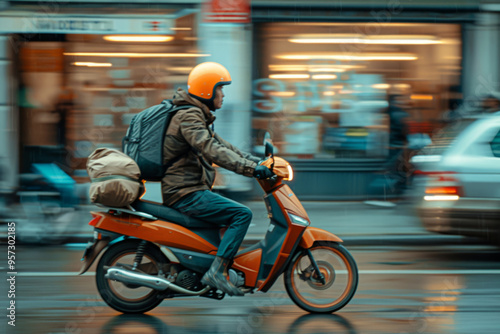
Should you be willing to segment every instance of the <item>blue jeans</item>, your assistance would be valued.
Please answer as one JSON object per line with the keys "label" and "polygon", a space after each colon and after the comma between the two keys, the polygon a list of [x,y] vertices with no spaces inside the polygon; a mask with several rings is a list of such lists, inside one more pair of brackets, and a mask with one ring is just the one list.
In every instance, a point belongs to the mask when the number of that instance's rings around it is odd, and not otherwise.
{"label": "blue jeans", "polygon": [[218,226],[226,225],[228,228],[218,248],[217,256],[228,259],[232,259],[236,254],[244,238],[252,219],[252,213],[249,208],[239,203],[207,190],[203,191],[198,191],[191,194],[187,195],[172,205],[173,208],[191,217],[199,219]]}

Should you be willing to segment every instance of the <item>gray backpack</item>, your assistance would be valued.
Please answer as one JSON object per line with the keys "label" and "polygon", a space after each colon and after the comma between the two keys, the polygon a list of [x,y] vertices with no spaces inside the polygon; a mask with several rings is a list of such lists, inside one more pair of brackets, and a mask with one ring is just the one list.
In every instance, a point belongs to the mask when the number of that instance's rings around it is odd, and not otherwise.
{"label": "gray backpack", "polygon": [[153,106],[144,110],[138,114],[134,116],[128,129],[125,137],[123,138],[122,145],[123,152],[132,158],[137,164],[141,171],[141,179],[148,181],[160,181],[163,177],[168,166],[163,164],[163,145],[166,132],[172,118],[179,110],[192,108],[192,105],[175,106],[171,100],[163,100],[161,104]]}

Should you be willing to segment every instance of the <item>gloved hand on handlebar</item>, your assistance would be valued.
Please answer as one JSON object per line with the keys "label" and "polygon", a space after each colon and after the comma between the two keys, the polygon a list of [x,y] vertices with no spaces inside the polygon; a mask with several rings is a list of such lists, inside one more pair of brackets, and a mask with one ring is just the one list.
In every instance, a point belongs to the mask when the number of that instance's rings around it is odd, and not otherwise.
{"label": "gloved hand on handlebar", "polygon": [[271,177],[275,175],[268,167],[260,165],[258,165],[255,169],[253,175],[255,177],[258,179],[266,179]]}

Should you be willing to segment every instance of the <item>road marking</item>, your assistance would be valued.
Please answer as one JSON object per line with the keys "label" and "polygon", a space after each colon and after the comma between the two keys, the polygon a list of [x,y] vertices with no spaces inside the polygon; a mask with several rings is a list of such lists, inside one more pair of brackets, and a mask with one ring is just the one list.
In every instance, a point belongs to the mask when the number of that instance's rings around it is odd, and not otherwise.
{"label": "road marking", "polygon": [[[366,274],[385,275],[391,274],[396,275],[500,275],[500,269],[493,269],[491,270],[359,270],[360,275]],[[78,272],[19,272],[16,276],[35,277],[57,277],[80,276],[94,276],[96,272],[87,272],[82,275],[78,275]],[[343,270],[337,270],[336,273],[347,273],[347,271]]]}
{"label": "road marking", "polygon": [[500,270],[495,270],[490,270],[359,270],[359,274],[408,274],[431,275],[444,275],[449,274],[470,275],[478,275],[489,274],[498,275],[500,274]]}
{"label": "road marking", "polygon": [[94,276],[96,272],[87,272],[82,275],[77,275],[80,273],[78,272],[21,272],[17,274],[17,276],[34,277],[56,277],[77,276]]}

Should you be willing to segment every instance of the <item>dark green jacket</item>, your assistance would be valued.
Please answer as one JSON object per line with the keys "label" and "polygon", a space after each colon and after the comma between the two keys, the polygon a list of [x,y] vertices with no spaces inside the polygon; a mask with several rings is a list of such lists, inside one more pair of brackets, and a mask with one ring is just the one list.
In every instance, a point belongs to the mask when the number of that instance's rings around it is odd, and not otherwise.
{"label": "dark green jacket", "polygon": [[259,158],[243,152],[221,138],[212,130],[210,125],[214,122],[215,117],[203,103],[189,96],[187,92],[179,88],[175,94],[173,101],[175,105],[193,105],[193,108],[186,109],[178,111],[172,119],[167,131],[164,142],[164,163],[175,161],[172,165],[168,168],[162,180],[162,191],[164,204],[170,206],[184,196],[193,192],[201,190],[211,190],[215,179],[215,170],[212,163],[239,174],[251,177],[257,165]]}

